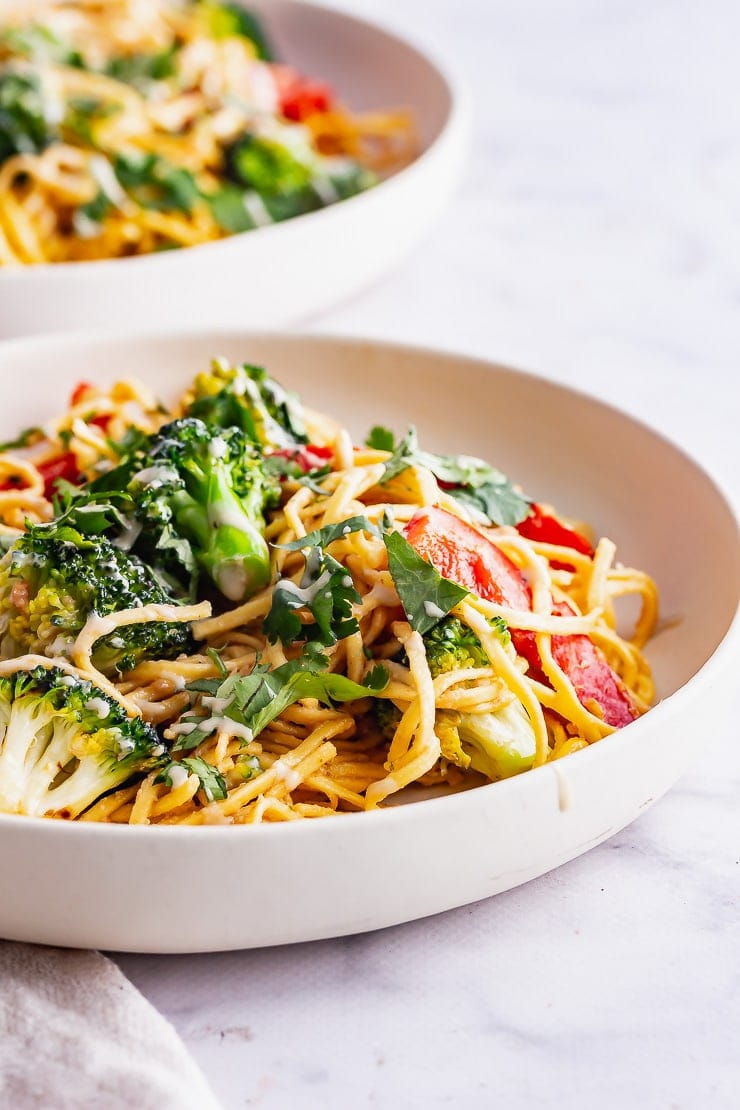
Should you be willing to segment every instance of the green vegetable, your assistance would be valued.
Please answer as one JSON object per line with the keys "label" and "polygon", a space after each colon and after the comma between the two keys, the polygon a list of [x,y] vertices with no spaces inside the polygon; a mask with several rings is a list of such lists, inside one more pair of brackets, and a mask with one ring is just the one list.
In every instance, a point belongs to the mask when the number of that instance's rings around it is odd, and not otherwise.
{"label": "green vegetable", "polygon": [[[92,613],[102,616],[144,605],[172,602],[147,566],[99,536],[87,535],[64,520],[29,527],[13,544],[0,563],[0,656],[11,659],[26,652],[54,657],[68,655],[74,640]],[[92,654],[93,664],[105,674],[127,671],[144,659],[171,658],[194,649],[188,626],[182,623],[154,621],[121,628],[97,641]]]}
{"label": "green vegetable", "polygon": [[121,105],[92,96],[73,96],[66,101],[64,117],[62,123],[62,137],[66,140],[70,134],[73,141],[91,147],[95,147],[96,143],[93,131],[94,125],[121,110]]}
{"label": "green vegetable", "polygon": [[254,229],[257,225],[247,209],[244,190],[234,185],[227,183],[215,193],[207,196],[213,217],[221,229],[231,234],[235,234]]}
{"label": "green vegetable", "polygon": [[207,17],[210,34],[217,39],[235,36],[249,39],[255,48],[256,55],[259,59],[270,61],[275,60],[273,52],[260,21],[255,14],[236,3],[218,2],[211,0],[205,0],[197,6]]}
{"label": "green vegetable", "polygon": [[370,430],[365,441],[365,445],[373,449],[394,452],[396,448],[395,437],[393,431],[385,427],[378,425],[374,425]]}
{"label": "green vegetable", "polygon": [[227,793],[226,783],[223,777],[214,766],[200,757],[191,757],[169,763],[156,778],[155,782],[165,782],[172,787],[172,769],[183,767],[191,774],[195,774],[200,781],[200,787],[208,803],[224,799]]}
{"label": "green vegetable", "polygon": [[[188,690],[205,694],[204,710],[215,703],[218,707],[218,717],[193,717],[191,721],[200,721],[199,734],[204,738],[219,727],[223,718],[233,721],[254,738],[291,705],[306,698],[314,698],[327,706],[374,696],[383,691],[388,683],[388,672],[382,665],[375,666],[360,685],[344,676],[328,672],[329,658],[314,644],[308,646],[299,658],[272,670],[258,663],[250,675],[232,675],[224,680],[203,680],[190,684]],[[175,744],[172,750],[185,750],[192,747],[193,732],[186,732]]]}
{"label": "green vegetable", "polygon": [[383,537],[387,549],[389,569],[407,617],[413,629],[422,634],[427,632],[468,595],[468,590],[442,577],[434,567],[421,557],[399,532],[390,532]]}
{"label": "green vegetable", "polygon": [[411,427],[407,435],[398,445],[385,467],[382,483],[386,483],[413,464],[429,469],[439,481],[444,483],[447,490],[455,499],[482,514],[488,522],[500,525],[515,525],[525,519],[530,511],[530,500],[517,492],[507,478],[499,471],[483,460],[468,456],[439,456],[419,449],[415,428]]}
{"label": "green vegetable", "polygon": [[161,156],[151,153],[131,151],[116,154],[113,167],[118,181],[136,203],[146,208],[170,211],[181,211],[189,214],[201,195],[194,176],[189,170],[174,165]]}
{"label": "green vegetable", "polygon": [[129,718],[118,703],[91,683],[54,668],[38,667],[0,678],[0,811],[38,816],[76,817],[107,792],[135,776],[147,773],[161,763],[165,752],[154,730],[140,718]]}
{"label": "green vegetable", "polygon": [[127,55],[120,55],[111,59],[105,68],[105,72],[112,77],[135,87],[145,95],[152,83],[165,80],[175,75],[178,46],[175,44],[158,53],[138,53]]}
{"label": "green vegetable", "polygon": [[0,73],[0,165],[13,154],[40,153],[48,144],[53,137],[46,118],[46,109],[39,79],[35,74],[18,72],[6,66]]}
{"label": "green vegetable", "polygon": [[305,162],[301,162],[287,147],[271,139],[262,138],[247,132],[225,151],[227,176],[238,184],[255,190],[261,194],[296,194],[311,184],[311,169]]}
{"label": "green vegetable", "polygon": [[31,24],[27,27],[9,28],[0,37],[0,43],[13,53],[24,56],[37,63],[52,63],[58,65],[84,68],[84,62],[81,53],[56,35],[47,27],[37,24]]}
{"label": "green vegetable", "polygon": [[231,367],[225,359],[215,359],[210,370],[197,376],[193,385],[194,399],[187,412],[188,416],[199,418],[212,427],[221,428],[238,427],[259,447],[273,449],[281,449],[308,442],[303,420],[302,406],[297,398],[285,390],[260,367],[244,364]]}
{"label": "green vegetable", "polygon": [[113,491],[129,501],[130,514],[141,527],[130,549],[155,569],[174,592],[194,597],[199,571],[205,572],[223,595],[235,602],[244,599],[269,582],[270,555],[264,536],[266,510],[277,503],[280,485],[265,473],[261,458],[242,431],[234,427],[214,432],[199,419],[187,418],[169,423],[115,467],[87,487],[93,494]]}
{"label": "green vegetable", "polygon": [[[428,663],[433,677],[454,670],[472,667],[486,667],[490,665],[488,657],[474,632],[460,620],[448,616],[427,632],[424,639]],[[494,617],[488,622],[504,644],[508,644],[510,637],[507,625],[501,617]]]}
{"label": "green vegetable", "polygon": [[[288,579],[279,580],[273,590],[271,608],[263,623],[263,630],[271,642],[281,641],[285,647],[296,640],[315,641],[329,646],[359,630],[359,624],[352,612],[352,604],[359,604],[361,600],[345,567],[325,551],[315,546],[306,553],[304,573],[298,586]],[[299,611],[312,616],[315,622],[304,624],[298,616]]]}
{"label": "green vegetable", "polygon": [[363,531],[375,536],[380,536],[380,530],[364,516],[354,516],[336,523],[330,524],[287,543],[275,546],[288,551],[297,551],[305,548],[318,547],[324,548],[336,541],[359,531]]}
{"label": "green vegetable", "polygon": [[36,426],[24,429],[15,439],[6,441],[0,443],[0,452],[4,452],[28,447],[33,445],[43,439],[45,434],[43,428]]}
{"label": "green vegetable", "polygon": [[[450,710],[437,710],[435,728],[440,741],[443,755],[463,768],[471,767],[493,780],[509,777],[531,768],[536,750],[534,730],[525,709],[517,699],[513,699],[495,712],[473,712],[461,713]],[[455,618],[446,618],[424,636],[427,659],[432,677],[460,669],[491,666],[478,638],[471,629]],[[500,617],[489,622],[503,644],[507,645],[510,640],[508,628]]]}

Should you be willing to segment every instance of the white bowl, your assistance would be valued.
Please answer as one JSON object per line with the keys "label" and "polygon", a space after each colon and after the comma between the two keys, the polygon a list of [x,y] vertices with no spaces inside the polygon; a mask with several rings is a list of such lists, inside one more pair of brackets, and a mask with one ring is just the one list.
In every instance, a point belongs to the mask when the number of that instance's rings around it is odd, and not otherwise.
{"label": "white bowl", "polygon": [[468,129],[466,100],[453,78],[419,49],[379,26],[326,7],[297,0],[257,0],[249,6],[260,12],[282,59],[334,86],[345,103],[357,110],[404,106],[414,111],[422,152],[408,167],[366,193],[314,213],[197,247],[130,258],[0,269],[0,337],[84,328],[140,328],[224,324],[242,327],[273,327],[304,319],[361,290],[399,262],[427,232],[447,202],[462,164]]}
{"label": "white bowl", "polygon": [[[338,415],[358,438],[376,421],[402,429],[414,421],[430,450],[487,455],[533,494],[585,519],[617,541],[620,559],[652,572],[660,588],[665,626],[648,647],[662,701],[644,717],[585,751],[500,783],[378,811],[328,819],[252,827],[122,827],[0,816],[0,935],[28,941],[132,951],[175,952],[262,946],[360,932],[416,918],[492,895],[540,875],[613,835],[665,792],[722,718],[735,688],[740,648],[738,521],[720,492],[698,465],[647,426],[580,393],[513,370],[457,356],[354,340],[220,333],[147,338],[53,338],[12,342],[0,348],[0,381],[4,390],[0,436],[30,424],[62,406],[75,380],[110,381],[121,375],[140,375],[164,397],[174,397],[213,354],[262,363],[315,407]],[[36,384],[32,394],[11,384],[23,381]]]}

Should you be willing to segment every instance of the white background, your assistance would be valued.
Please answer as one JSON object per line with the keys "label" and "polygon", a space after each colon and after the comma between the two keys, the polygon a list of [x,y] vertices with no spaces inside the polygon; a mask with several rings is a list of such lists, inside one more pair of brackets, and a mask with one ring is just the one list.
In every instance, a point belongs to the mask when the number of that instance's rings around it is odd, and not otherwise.
{"label": "white background", "polygon": [[[475,134],[463,185],[445,219],[412,261],[368,293],[317,322],[317,328],[423,342],[511,362],[592,391],[650,421],[699,457],[737,496],[740,483],[738,354],[740,347],[740,6],[732,0],[357,0],[344,6],[383,19],[448,57],[469,80],[476,102]],[[197,957],[120,957],[121,967],[176,1026],[227,1108],[462,1107],[694,1110],[736,1108],[740,1081],[740,917],[740,740],[736,718],[722,736],[698,736],[696,765],[664,800],[612,841],[544,878],[487,902],[373,935],[280,949]],[[216,900],[223,896],[214,877],[199,875],[193,898]],[[454,394],[439,401],[454,411]]]}

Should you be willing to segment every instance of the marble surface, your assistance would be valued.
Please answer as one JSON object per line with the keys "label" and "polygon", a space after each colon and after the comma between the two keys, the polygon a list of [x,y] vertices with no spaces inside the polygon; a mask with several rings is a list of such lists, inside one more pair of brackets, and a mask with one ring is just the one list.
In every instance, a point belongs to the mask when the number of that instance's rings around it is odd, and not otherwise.
{"label": "marble surface", "polygon": [[[345,0],[345,6],[383,18],[445,54],[466,74],[476,100],[475,138],[469,169],[452,211],[416,256],[379,286],[313,325],[321,329],[400,338],[486,355],[577,384],[648,419],[700,457],[738,497],[740,478],[738,355],[740,347],[740,100],[736,60],[740,10],[734,0],[557,0],[404,0]],[[372,935],[274,950],[192,957],[119,957],[121,968],[176,1026],[227,1108],[461,1107],[694,1110],[735,1108],[740,1077],[740,914],[740,748],[736,715],[723,734],[703,737],[696,763],[666,798],[613,840],[548,876],[485,903]],[[205,876],[196,896],[212,897]]]}

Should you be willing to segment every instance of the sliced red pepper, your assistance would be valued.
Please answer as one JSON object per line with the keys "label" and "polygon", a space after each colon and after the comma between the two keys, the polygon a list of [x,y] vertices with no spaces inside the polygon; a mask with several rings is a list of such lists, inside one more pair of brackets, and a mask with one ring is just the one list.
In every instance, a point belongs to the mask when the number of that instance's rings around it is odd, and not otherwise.
{"label": "sliced red pepper", "polygon": [[73,407],[81,402],[86,393],[93,390],[95,387],[90,383],[81,380],[74,388],[70,397],[70,405]]}
{"label": "sliced red pepper", "polygon": [[[517,525],[517,531],[524,537],[533,541],[571,548],[575,551],[593,558],[594,549],[587,539],[579,533],[565,526],[554,516],[545,512],[540,505],[532,503],[529,517]],[[573,564],[554,560],[551,565],[555,569],[574,570]]]}
{"label": "sliced red pepper", "polygon": [[278,457],[296,465],[305,474],[318,469],[323,469],[332,458],[334,453],[332,448],[319,445],[307,444],[278,450],[272,453],[270,457]]}
{"label": "sliced red pepper", "polygon": [[[490,540],[475,528],[442,508],[425,508],[408,522],[404,533],[408,542],[445,577],[466,588],[481,598],[512,609],[531,610],[531,591],[519,568]],[[622,727],[634,719],[637,713],[627,689],[599,650],[585,634],[567,636],[553,636],[551,641],[553,658],[573,684],[580,701],[588,708],[600,712],[605,722],[614,727]],[[515,649],[541,677],[541,663],[534,632],[512,629],[511,634]],[[566,616],[573,612],[568,603],[559,603],[553,606],[553,614]]]}
{"label": "sliced red pepper", "polygon": [[107,430],[112,418],[112,414],[101,414],[93,417],[88,420],[87,423],[98,427],[104,432]]}
{"label": "sliced red pepper", "polygon": [[77,485],[81,479],[74,454],[70,452],[44,462],[37,466],[44,482],[44,496],[50,499],[55,492],[56,481],[61,478]]}
{"label": "sliced red pepper", "polygon": [[290,66],[274,65],[272,71],[277,90],[279,110],[284,117],[293,121],[302,122],[314,114],[328,112],[334,105],[334,94],[332,88],[326,83],[303,76]]}

